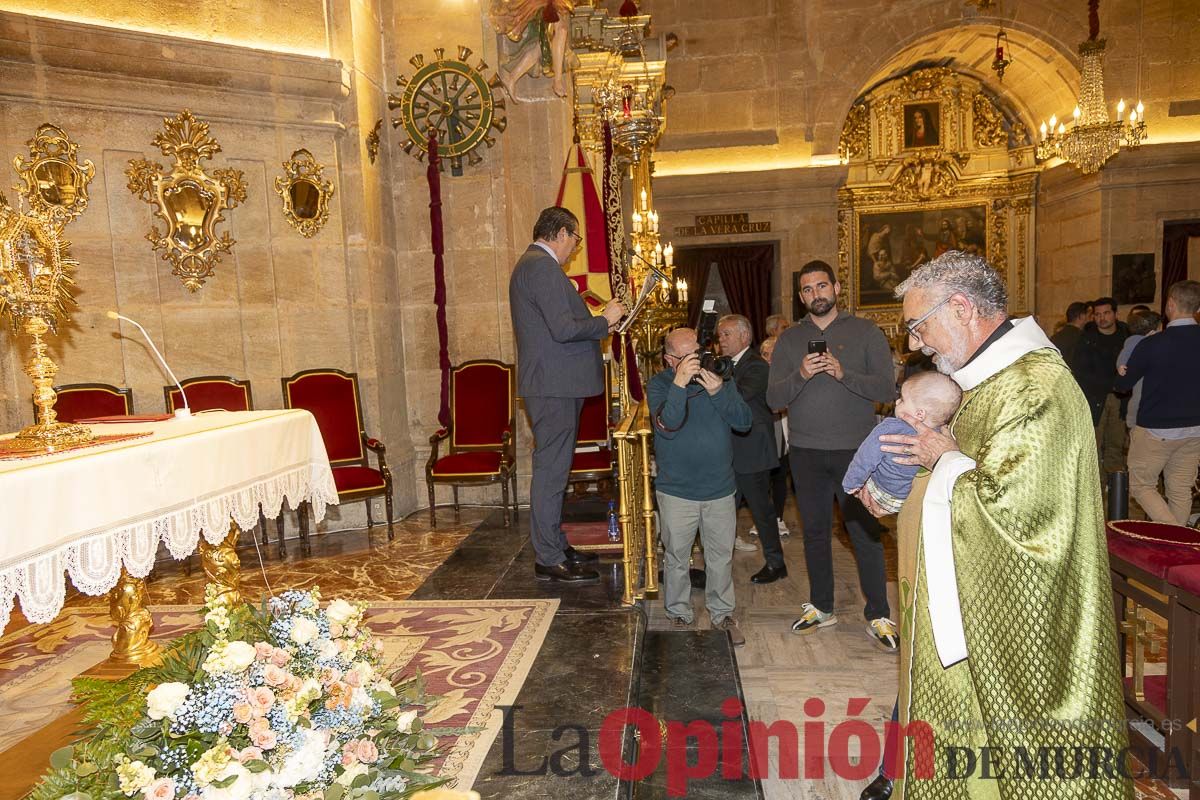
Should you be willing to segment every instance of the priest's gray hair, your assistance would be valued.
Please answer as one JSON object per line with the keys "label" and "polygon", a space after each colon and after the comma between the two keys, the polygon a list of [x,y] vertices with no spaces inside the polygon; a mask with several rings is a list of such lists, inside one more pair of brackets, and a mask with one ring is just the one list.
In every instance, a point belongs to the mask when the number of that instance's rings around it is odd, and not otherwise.
{"label": "priest's gray hair", "polygon": [[911,289],[932,289],[946,298],[954,294],[962,294],[971,300],[984,318],[992,318],[1007,315],[1007,291],[1003,280],[999,273],[981,257],[954,250],[944,253],[916,269],[909,277],[897,286],[894,294],[901,299]]}

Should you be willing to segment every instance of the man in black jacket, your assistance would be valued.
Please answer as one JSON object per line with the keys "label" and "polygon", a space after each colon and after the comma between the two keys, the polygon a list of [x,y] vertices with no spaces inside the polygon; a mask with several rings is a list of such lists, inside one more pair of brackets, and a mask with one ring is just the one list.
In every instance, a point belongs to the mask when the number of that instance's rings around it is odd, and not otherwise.
{"label": "man in black jacket", "polygon": [[1066,323],[1051,338],[1052,343],[1058,348],[1063,358],[1068,364],[1072,363],[1075,351],[1087,322],[1087,305],[1079,300],[1068,305],[1066,312]]}
{"label": "man in black jacket", "polygon": [[1071,368],[1091,408],[1102,472],[1106,474],[1125,470],[1126,429],[1123,420],[1122,398],[1113,393],[1113,389],[1117,376],[1116,368],[1118,356],[1129,333],[1127,325],[1117,319],[1117,304],[1112,297],[1103,297],[1094,302],[1094,321],[1085,326],[1072,359]]}
{"label": "man in black jacket", "polygon": [[752,412],[753,422],[749,431],[732,433],[736,493],[735,506],[744,496],[748,505],[763,548],[765,566],[750,578],[753,583],[771,583],[787,575],[776,517],[770,494],[770,472],[779,463],[774,438],[774,417],[765,400],[769,377],[769,364],[751,347],[752,328],[748,319],[741,315],[725,315],[718,324],[718,337],[722,352],[734,361],[733,378],[739,393]]}

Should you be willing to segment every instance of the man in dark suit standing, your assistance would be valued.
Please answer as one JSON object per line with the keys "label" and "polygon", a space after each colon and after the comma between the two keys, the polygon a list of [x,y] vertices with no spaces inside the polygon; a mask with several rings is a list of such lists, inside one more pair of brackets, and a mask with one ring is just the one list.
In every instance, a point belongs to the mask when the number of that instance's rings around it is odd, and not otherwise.
{"label": "man in dark suit standing", "polygon": [[763,584],[773,582],[787,576],[776,516],[770,495],[770,472],[778,463],[777,449],[774,437],[774,416],[766,402],[769,374],[769,364],[751,347],[752,328],[748,319],[741,315],[726,315],[718,322],[718,336],[722,354],[729,356],[735,363],[732,376],[739,393],[751,410],[753,421],[749,431],[732,433],[733,461],[737,494],[735,504],[745,497],[762,544],[765,566],[751,577],[752,583]]}
{"label": "man in dark suit standing", "polygon": [[517,262],[510,280],[509,293],[513,327],[517,342],[518,390],[530,418],[535,439],[530,495],[531,539],[536,553],[535,576],[540,580],[578,583],[598,580],[598,573],[584,566],[597,558],[571,549],[561,528],[562,504],[575,446],[580,412],[584,399],[604,391],[603,364],[599,345],[624,314],[624,307],[614,299],[594,318],[562,268],[581,241],[577,219],[570,210],[556,206],[543,209],[534,227],[533,242]]}

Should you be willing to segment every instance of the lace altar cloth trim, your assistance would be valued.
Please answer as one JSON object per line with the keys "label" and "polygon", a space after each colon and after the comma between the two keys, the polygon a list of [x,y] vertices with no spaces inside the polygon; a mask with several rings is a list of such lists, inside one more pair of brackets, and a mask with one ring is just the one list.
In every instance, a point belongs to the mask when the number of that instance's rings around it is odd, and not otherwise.
{"label": "lace altar cloth trim", "polygon": [[327,464],[308,464],[150,518],[90,536],[40,555],[0,573],[0,631],[7,625],[17,597],[24,615],[33,623],[49,623],[62,611],[66,590],[64,571],[79,590],[90,595],[103,595],[116,585],[123,565],[133,577],[143,578],[151,572],[160,541],[174,559],[184,559],[197,549],[201,534],[211,545],[218,545],[228,534],[230,518],[244,531],[257,525],[260,505],[268,520],[279,517],[285,501],[295,510],[303,500],[311,502],[317,522],[324,518],[327,505],[337,505],[338,497],[331,470]]}
{"label": "lace altar cloth trim", "polygon": [[44,457],[48,455],[56,455],[67,452],[117,443],[122,441],[150,437],[151,432],[140,432],[138,433],[96,436],[92,441],[58,447],[52,452],[48,452],[42,449],[25,450],[15,449],[5,449],[5,446],[14,447],[10,443],[14,440],[5,440],[4,444],[0,445],[0,460],[20,460]]}

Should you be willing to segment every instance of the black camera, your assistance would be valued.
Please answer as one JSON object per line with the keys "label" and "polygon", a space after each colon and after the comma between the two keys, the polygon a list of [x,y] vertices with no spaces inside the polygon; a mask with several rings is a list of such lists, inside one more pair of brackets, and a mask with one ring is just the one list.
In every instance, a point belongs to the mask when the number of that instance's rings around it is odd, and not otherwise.
{"label": "black camera", "polygon": [[[708,371],[723,380],[728,380],[732,377],[733,367],[732,359],[728,356],[716,354],[713,348],[719,315],[715,312],[706,307],[701,313],[697,331],[697,339],[700,349],[697,353],[701,368]],[[692,378],[692,383],[699,383],[698,375]],[[706,300],[706,305],[712,302]]]}

